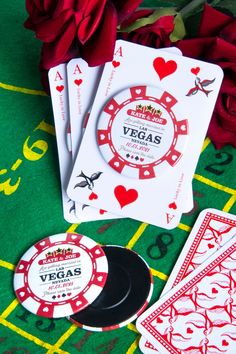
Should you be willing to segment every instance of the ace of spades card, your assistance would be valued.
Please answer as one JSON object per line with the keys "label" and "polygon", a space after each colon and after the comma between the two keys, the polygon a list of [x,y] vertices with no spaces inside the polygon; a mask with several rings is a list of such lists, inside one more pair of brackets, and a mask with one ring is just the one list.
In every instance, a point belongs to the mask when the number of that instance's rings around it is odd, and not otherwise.
{"label": "ace of spades card", "polygon": [[187,195],[195,169],[223,77],[222,69],[216,65],[127,42],[122,40],[117,40],[113,60],[105,65],[81,146],[74,165],[67,192],[71,199],[104,209],[119,215],[136,219],[169,229],[176,227],[184,210]]}

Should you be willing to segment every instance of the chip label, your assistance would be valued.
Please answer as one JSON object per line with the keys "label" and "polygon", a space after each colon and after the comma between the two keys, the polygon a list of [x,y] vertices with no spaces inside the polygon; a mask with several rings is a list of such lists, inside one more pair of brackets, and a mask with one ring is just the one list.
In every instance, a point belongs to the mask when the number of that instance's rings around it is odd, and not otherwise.
{"label": "chip label", "polygon": [[101,292],[106,281],[108,270],[108,266],[106,257],[101,247],[92,240],[85,236],[71,233],[51,236],[38,242],[25,253],[17,266],[14,278],[14,288],[19,301],[30,311],[39,315],[47,317],[64,317],[79,311],[89,305]]}
{"label": "chip label", "polygon": [[[171,95],[167,92],[156,88],[144,86],[136,86],[123,91],[109,101],[106,105],[99,119],[97,135],[98,143],[101,152],[104,158],[109,165],[118,172],[127,176],[142,179],[155,177],[160,173],[168,166],[173,166],[178,162],[182,155],[187,140],[188,130],[188,120],[182,116],[182,112],[178,108],[174,114],[175,105],[178,107],[178,101]],[[180,119],[177,120],[176,113]]]}

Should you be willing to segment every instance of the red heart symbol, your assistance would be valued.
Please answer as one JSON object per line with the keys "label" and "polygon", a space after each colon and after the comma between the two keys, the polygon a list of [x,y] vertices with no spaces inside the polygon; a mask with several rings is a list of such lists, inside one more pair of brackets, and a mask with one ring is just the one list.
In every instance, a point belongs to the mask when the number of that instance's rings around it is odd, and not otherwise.
{"label": "red heart symbol", "polygon": [[163,323],[163,320],[161,318],[157,317],[156,319],[156,323]]}
{"label": "red heart symbol", "polygon": [[170,203],[168,207],[171,209],[177,210],[175,209],[177,209],[177,206],[175,202],[171,202],[173,203]]}
{"label": "red heart symbol", "polygon": [[92,192],[89,196],[89,200],[95,200],[99,197],[98,196],[96,193]]}
{"label": "red heart symbol", "polygon": [[215,288],[212,288],[212,292],[213,294],[217,294],[218,292],[219,291]]}
{"label": "red heart symbol", "polygon": [[119,66],[120,64],[120,62],[118,61],[113,60],[112,63],[113,67],[115,68]]}
{"label": "red heart symbol", "polygon": [[75,79],[74,82],[77,86],[80,86],[83,81],[82,79]]}
{"label": "red heart symbol", "polygon": [[192,329],[188,327],[187,329],[187,333],[190,334],[194,333],[193,332],[193,330]]}
{"label": "red heart symbol", "polygon": [[173,60],[166,61],[161,57],[156,57],[153,62],[153,66],[161,81],[164,77],[165,77],[172,74],[176,71],[177,67],[177,63]]}
{"label": "red heart symbol", "polygon": [[99,212],[102,216],[106,211],[107,210],[100,209]]}
{"label": "red heart symbol", "polygon": [[200,67],[195,67],[197,68],[192,68],[191,71],[194,75],[197,75],[199,73],[200,69]]}
{"label": "red heart symbol", "polygon": [[62,85],[58,85],[60,86],[56,86],[56,90],[60,92],[62,92],[64,90],[64,86]]}
{"label": "red heart symbol", "polygon": [[210,249],[214,248],[214,245],[212,244],[208,244],[208,248]]}
{"label": "red heart symbol", "polygon": [[115,196],[119,203],[121,207],[122,208],[128,204],[129,204],[135,201],[138,197],[138,193],[135,189],[131,189],[127,190],[124,186],[120,185],[119,184],[116,188],[115,186],[114,192]]}
{"label": "red heart symbol", "polygon": [[222,340],[222,346],[228,346],[230,344],[225,340],[226,339]]}

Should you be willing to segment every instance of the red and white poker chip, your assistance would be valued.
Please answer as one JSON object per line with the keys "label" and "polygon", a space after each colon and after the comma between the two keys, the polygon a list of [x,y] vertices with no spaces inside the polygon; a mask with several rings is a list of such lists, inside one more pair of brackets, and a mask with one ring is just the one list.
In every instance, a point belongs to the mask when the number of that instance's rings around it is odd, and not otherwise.
{"label": "red and white poker chip", "polygon": [[98,296],[102,290],[106,281],[108,273],[108,263],[104,252],[100,246],[93,240],[85,236],[74,233],[63,233],[48,237],[38,242],[33,246],[23,255],[18,264],[14,276],[14,289],[20,302],[25,308],[31,312],[41,316],[55,318],[63,317],[71,315],[83,309],[93,302]]}
{"label": "red and white poker chip", "polygon": [[128,88],[119,93],[107,102],[100,115],[97,127],[97,140],[100,151],[105,161],[115,170],[119,173],[126,176],[138,179],[147,179],[157,177],[162,173],[177,164],[184,152],[188,139],[188,121],[182,107],[176,98],[166,91],[159,88],[142,85]]}

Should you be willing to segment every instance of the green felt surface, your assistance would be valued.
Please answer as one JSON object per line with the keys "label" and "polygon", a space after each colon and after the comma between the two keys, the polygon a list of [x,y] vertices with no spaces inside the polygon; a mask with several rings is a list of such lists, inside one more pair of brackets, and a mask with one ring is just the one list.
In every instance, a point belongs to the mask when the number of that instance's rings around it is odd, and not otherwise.
{"label": "green felt surface", "polygon": [[[22,27],[26,16],[24,1],[16,0],[2,0],[0,4],[1,19],[0,24],[0,135],[1,146],[0,155],[0,231],[1,239],[0,256],[0,352],[5,354],[46,353],[88,353],[107,354],[140,353],[138,346],[139,335],[136,330],[134,323],[111,332],[98,333],[86,331],[75,327],[66,319],[51,319],[41,318],[27,312],[16,300],[12,285],[14,268],[22,254],[33,244],[46,236],[71,230],[87,235],[102,244],[116,244],[129,247],[140,254],[149,264],[153,271],[154,283],[154,292],[151,303],[157,300],[179,254],[200,211],[206,208],[212,207],[236,214],[235,193],[236,150],[228,146],[218,152],[207,138],[193,180],[194,208],[189,214],[184,214],[178,227],[168,232],[173,237],[173,241],[167,248],[167,253],[161,257],[158,248],[153,247],[153,260],[147,251],[150,245],[155,245],[156,237],[166,231],[162,229],[130,219],[108,220],[71,225],[63,219],[56,142],[50,98],[42,94],[38,69],[40,44],[34,37],[33,32],[27,31]],[[143,2],[145,6],[162,4],[152,0]],[[169,1],[168,3],[182,5],[187,1]]]}

